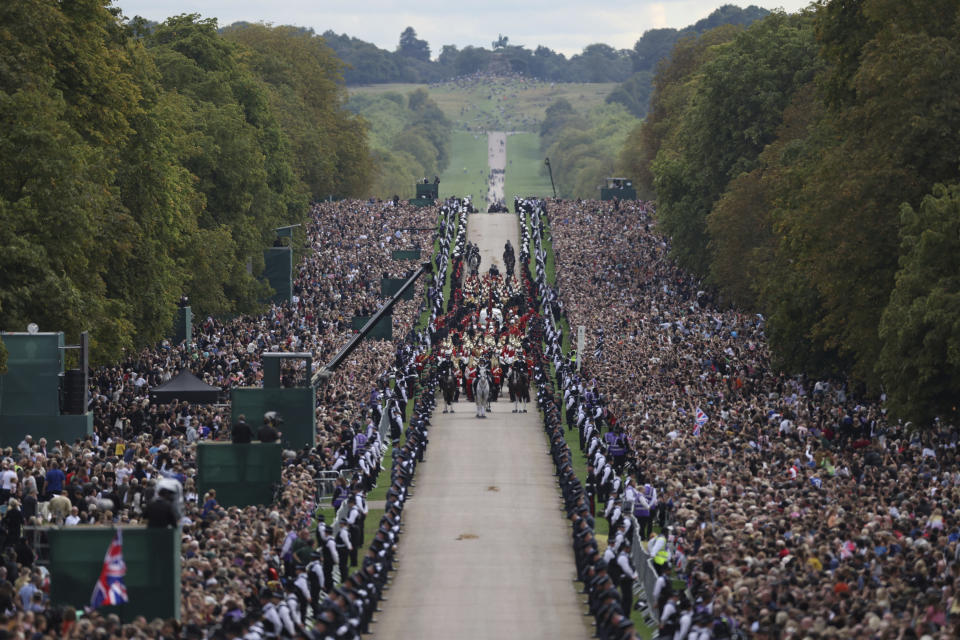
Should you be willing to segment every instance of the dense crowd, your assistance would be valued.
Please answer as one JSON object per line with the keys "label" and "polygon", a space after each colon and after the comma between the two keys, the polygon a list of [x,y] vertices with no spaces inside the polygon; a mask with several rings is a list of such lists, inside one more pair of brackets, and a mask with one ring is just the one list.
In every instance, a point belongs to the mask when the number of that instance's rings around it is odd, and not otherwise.
{"label": "dense crowd", "polygon": [[[29,438],[3,452],[0,497],[8,506],[2,520],[3,562],[0,566],[0,612],[12,637],[203,637],[213,631],[272,637],[265,610],[294,611],[305,622],[308,603],[320,637],[354,637],[361,632],[351,612],[365,607],[367,623],[386,572],[408,479],[425,443],[433,393],[420,394],[404,447],[396,450],[384,523],[364,561],[353,557],[358,572],[349,576],[347,563],[337,562],[343,594],[321,570],[307,582],[306,568],[313,559],[318,566],[335,524],[316,520],[316,475],[358,451],[382,446],[374,424],[384,398],[401,407],[417,393],[427,335],[412,330],[426,288],[436,309],[443,308],[441,275],[419,281],[414,302],[401,302],[393,310],[394,342],[364,341],[317,394],[318,447],[285,452],[279,498],[275,504],[241,509],[220,507],[215,494],[197,495],[194,443],[204,439],[231,438],[230,411],[222,405],[152,404],[148,391],[185,369],[222,388],[257,385],[263,376],[258,354],[265,351],[312,351],[318,366],[351,338],[350,316],[370,314],[380,303],[380,276],[403,277],[411,264],[391,261],[391,250],[421,247],[429,254],[437,235],[409,230],[437,227],[437,208],[419,209],[402,204],[357,201],[318,204],[313,211],[296,276],[292,303],[272,306],[264,315],[222,321],[207,317],[196,326],[191,344],[163,344],[135,355],[122,364],[93,371],[90,407],[94,414],[94,436],[72,443]],[[182,517],[182,622],[137,620],[122,626],[117,618],[49,605],[49,572],[38,561],[24,526],[51,523],[65,526],[144,523],[150,518],[149,507],[170,481],[180,484],[184,502]],[[454,230],[445,223],[455,202],[444,208],[439,229],[445,264]],[[358,475],[345,486],[348,500],[360,502],[369,484]],[[323,589],[322,604],[315,601],[317,577]],[[407,396],[389,390],[392,378]],[[290,636],[302,635],[304,627],[296,626]],[[312,372],[296,372],[304,383]],[[425,386],[436,383],[424,372]]]}
{"label": "dense crowd", "polygon": [[597,512],[610,516],[611,540],[624,524],[622,512],[631,503],[646,537],[661,541],[660,527],[671,545],[650,550],[687,583],[687,589],[647,594],[660,615],[661,637],[727,637],[738,632],[764,638],[952,638],[960,634],[960,478],[956,426],[939,423],[916,426],[888,419],[881,402],[855,396],[842,381],[790,375],[773,366],[764,335],[764,317],[717,305],[710,292],[671,263],[669,241],[659,235],[648,203],[548,202],[558,295],[544,303],[551,313],[587,330],[588,343],[581,353],[561,358],[567,426],[576,431],[592,465],[587,482]]}
{"label": "dense crowd", "polygon": [[[408,229],[435,227],[435,210],[415,208],[404,203],[346,201],[315,206],[303,249],[305,255],[296,268],[293,302],[273,306],[262,317],[243,316],[225,321],[209,317],[197,324],[191,344],[174,345],[166,342],[157,349],[145,350],[120,365],[95,371],[92,405],[97,433],[101,438],[120,437],[127,439],[146,433],[155,439],[185,433],[188,423],[214,438],[227,438],[227,417],[222,410],[180,405],[158,406],[149,404],[149,389],[166,381],[186,367],[207,383],[227,390],[239,386],[257,386],[263,377],[259,353],[283,351],[313,352],[315,366],[323,363],[351,336],[351,317],[369,315],[379,306],[381,276],[403,277],[411,264],[392,261],[393,249],[430,248],[430,235]],[[357,410],[368,399],[371,388],[388,368],[393,348],[381,341],[364,341],[331,384],[323,389],[317,418],[324,435],[335,441],[342,416]],[[401,301],[393,311],[395,332],[401,336],[411,328],[418,303]],[[416,300],[422,299],[423,283],[418,283]]]}

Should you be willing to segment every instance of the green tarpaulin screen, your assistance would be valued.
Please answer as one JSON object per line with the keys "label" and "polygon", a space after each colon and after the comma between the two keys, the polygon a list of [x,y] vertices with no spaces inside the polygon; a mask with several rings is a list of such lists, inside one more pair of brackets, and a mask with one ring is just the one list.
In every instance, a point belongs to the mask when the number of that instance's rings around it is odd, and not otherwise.
{"label": "green tarpaulin screen", "polygon": [[416,186],[416,199],[429,199],[434,200],[438,198],[438,184],[433,183],[427,184],[418,183]]}
{"label": "green tarpaulin screen", "polygon": [[316,439],[315,390],[311,387],[273,388],[244,387],[233,389],[231,393],[231,419],[234,424],[241,414],[245,415],[247,423],[256,431],[262,425],[264,413],[275,410],[283,420],[280,430],[282,434],[282,442],[285,448],[300,449],[305,446],[315,447]]}
{"label": "green tarpaulin screen", "polygon": [[276,292],[268,301],[278,303],[289,301],[292,296],[292,249],[288,247],[272,247],[264,251],[265,265],[263,275],[267,282]]}
{"label": "green tarpaulin screen", "polygon": [[392,250],[392,260],[419,260],[421,256],[421,249],[411,249],[409,250]]}
{"label": "green tarpaulin screen", "polygon": [[[391,278],[383,278],[381,281],[381,297],[386,298],[390,298],[397,293],[406,281],[405,279]],[[414,300],[416,286],[411,286],[400,299],[407,300]]]}
{"label": "green tarpaulin screen", "polygon": [[636,191],[633,187],[615,188],[605,188],[607,187],[601,189],[601,201],[620,200],[636,200]]}
{"label": "green tarpaulin screen", "polygon": [[197,448],[198,486],[201,497],[210,489],[216,489],[218,503],[225,507],[272,504],[275,485],[280,482],[282,446],[278,443],[267,444],[261,443],[240,444],[222,443],[200,443]]}
{"label": "green tarpaulin screen", "polygon": [[[392,340],[392,316],[388,314],[381,317],[377,323],[365,337],[365,339],[373,339]],[[357,316],[352,319],[351,326],[356,331],[360,331],[366,324],[370,318],[365,316]]]}
{"label": "green tarpaulin screen", "polygon": [[64,342],[63,332],[34,334],[20,333],[3,334],[3,340],[8,352],[8,373],[0,377],[0,414],[12,416],[32,415],[37,416],[58,416],[60,412],[59,377],[63,370],[62,349]]}
{"label": "green tarpaulin screen", "polygon": [[[127,623],[140,614],[147,619],[180,617],[181,572],[181,529],[134,527],[124,527],[122,538],[124,560],[128,570],[125,579],[129,602],[124,605],[99,609],[101,615],[116,613]],[[54,606],[70,605],[80,610],[84,606],[89,606],[94,586],[101,572],[106,552],[114,535],[113,527],[87,526],[76,526],[46,530],[50,546],[51,600]]]}

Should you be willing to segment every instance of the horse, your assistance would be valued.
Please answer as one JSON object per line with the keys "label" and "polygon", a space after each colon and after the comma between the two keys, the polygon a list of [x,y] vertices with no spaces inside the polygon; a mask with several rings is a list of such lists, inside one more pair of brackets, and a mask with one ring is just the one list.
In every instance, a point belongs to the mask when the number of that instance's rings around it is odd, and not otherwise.
{"label": "horse", "polygon": [[469,273],[473,276],[477,276],[479,272],[479,268],[481,260],[479,249],[476,245],[470,245],[467,249],[467,259],[466,257],[467,264],[470,270]]}
{"label": "horse", "polygon": [[445,404],[443,413],[451,413],[455,412],[452,405],[456,398],[458,388],[458,384],[452,363],[447,362],[443,363],[448,366],[441,366],[441,372],[440,385],[443,395]]}
{"label": "horse", "polygon": [[490,394],[490,385],[488,373],[486,367],[480,365],[477,375],[473,390],[474,394],[474,398],[477,408],[477,412],[476,416],[479,418],[486,418],[486,413],[489,409],[488,402]]}
{"label": "horse", "polygon": [[[524,365],[518,366],[516,362],[511,368],[508,377],[508,387],[511,399],[514,401],[515,407],[512,413],[527,412],[526,403],[530,401],[529,390],[529,375]],[[522,402],[522,412],[519,408]]]}
{"label": "horse", "polygon": [[508,240],[503,255],[503,259],[505,267],[506,276],[509,278],[513,277],[515,262],[515,257],[513,248]]}

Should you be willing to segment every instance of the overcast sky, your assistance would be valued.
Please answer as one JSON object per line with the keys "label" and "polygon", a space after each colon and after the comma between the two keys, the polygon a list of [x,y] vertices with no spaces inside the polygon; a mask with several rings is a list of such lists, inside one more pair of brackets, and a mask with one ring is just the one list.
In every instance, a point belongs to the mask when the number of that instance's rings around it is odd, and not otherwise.
{"label": "overcast sky", "polygon": [[602,42],[618,48],[631,48],[645,30],[663,27],[682,28],[705,17],[722,4],[729,3],[744,7],[753,4],[769,9],[780,8],[793,12],[808,5],[810,0],[737,1],[705,0],[485,0],[474,2],[451,0],[408,0],[404,2],[385,0],[356,0],[352,2],[320,0],[148,0],[113,0],[128,18],[137,15],[157,21],[182,13],[198,13],[205,17],[216,17],[222,26],[238,21],[262,22],[310,27],[319,33],[329,30],[353,36],[389,50],[395,50],[401,31],[411,25],[420,38],[428,41],[434,58],[444,44],[453,44],[460,48],[468,45],[489,47],[499,34],[508,35],[510,43],[532,48],[543,45],[567,55],[578,53],[588,44]]}

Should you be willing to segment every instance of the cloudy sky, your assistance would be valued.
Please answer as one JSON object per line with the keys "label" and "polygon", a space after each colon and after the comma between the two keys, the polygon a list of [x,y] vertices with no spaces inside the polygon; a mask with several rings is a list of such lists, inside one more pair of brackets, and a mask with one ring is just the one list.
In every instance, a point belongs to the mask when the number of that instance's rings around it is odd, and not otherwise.
{"label": "cloudy sky", "polygon": [[413,26],[419,37],[428,41],[435,57],[443,44],[454,44],[460,48],[468,45],[488,47],[501,34],[508,36],[511,43],[533,48],[540,44],[568,55],[580,52],[587,44],[602,42],[618,48],[631,48],[645,30],[662,27],[681,28],[707,16],[720,5],[730,3],[742,6],[753,4],[770,9],[779,8],[792,12],[809,5],[810,0],[564,0],[484,0],[473,2],[458,0],[356,0],[352,2],[322,0],[155,0],[113,0],[128,18],[137,15],[157,21],[182,13],[198,13],[205,17],[216,17],[222,26],[239,20],[310,27],[319,33],[329,30],[350,35],[390,50],[395,50],[401,31],[407,26]]}

